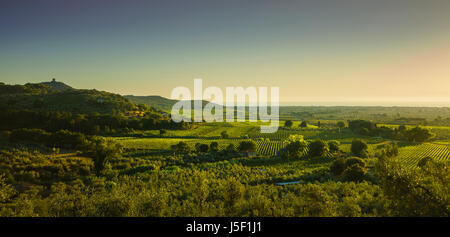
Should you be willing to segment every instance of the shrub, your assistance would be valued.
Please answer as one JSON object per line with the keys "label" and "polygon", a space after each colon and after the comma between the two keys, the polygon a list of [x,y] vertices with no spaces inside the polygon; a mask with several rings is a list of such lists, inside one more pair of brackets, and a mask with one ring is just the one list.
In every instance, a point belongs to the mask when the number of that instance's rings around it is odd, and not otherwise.
{"label": "shrub", "polygon": [[363,180],[364,180],[365,176],[367,173],[367,169],[358,164],[353,164],[346,168],[342,174],[342,177],[344,181],[348,181],[359,182]]}
{"label": "shrub", "polygon": [[217,152],[219,149],[219,144],[216,142],[211,142],[209,148],[210,151],[213,152]]}
{"label": "shrub", "polygon": [[188,153],[190,152],[190,148],[187,143],[183,142],[179,142],[178,144],[174,145],[171,146],[171,149],[176,153],[183,154]]}
{"label": "shrub", "polygon": [[238,147],[238,151],[240,152],[251,151],[256,151],[256,143],[252,141],[241,141]]}
{"label": "shrub", "polygon": [[332,164],[330,168],[331,173],[336,177],[341,175],[344,170],[345,170],[346,166],[346,159],[342,158],[335,160]]}
{"label": "shrub", "polygon": [[368,146],[366,142],[367,141],[365,141],[361,139],[356,139],[352,141],[351,147],[351,151],[354,155],[365,158],[366,157],[368,157],[368,153],[367,148],[368,150]]}
{"label": "shrub", "polygon": [[224,139],[229,138],[229,136],[227,132],[226,131],[222,131],[221,133],[221,137]]}
{"label": "shrub", "polygon": [[197,143],[195,146],[197,152],[200,153],[204,153],[208,152],[209,148],[210,147],[206,144]]}
{"label": "shrub", "polygon": [[[349,158],[342,158],[334,161],[330,168],[330,172],[336,177],[341,177],[345,181],[360,181],[364,178],[366,173],[367,173],[366,164],[364,160],[358,157],[351,157]],[[354,167],[354,166],[358,166],[359,168]]]}
{"label": "shrub", "polygon": [[433,161],[434,160],[430,157],[424,157],[426,158],[422,158],[418,163],[417,166],[419,167],[423,167],[428,163]]}
{"label": "shrub", "polygon": [[361,166],[362,167],[366,167],[366,164],[364,160],[358,157],[349,157],[348,159],[347,157],[345,164],[346,162],[346,167],[348,167],[354,164],[357,164]]}
{"label": "shrub", "polygon": [[291,120],[287,120],[287,122],[286,120],[284,125],[287,129],[288,128],[292,127],[293,123]]}
{"label": "shrub", "polygon": [[301,140],[295,140],[297,141],[292,141],[287,144],[280,152],[280,156],[283,158],[288,159],[297,159],[301,157],[303,155],[307,148],[307,145],[305,141]]}
{"label": "shrub", "polygon": [[329,150],[328,144],[325,141],[321,140],[315,140],[309,144],[309,155],[312,157],[320,157],[325,155]]}
{"label": "shrub", "polygon": [[332,140],[328,142],[328,144],[330,152],[336,152],[340,150],[339,146],[340,144],[340,142],[335,140]]}
{"label": "shrub", "polygon": [[232,153],[236,152],[236,147],[235,149],[234,143],[233,145],[232,143],[228,145],[225,150],[227,153]]}

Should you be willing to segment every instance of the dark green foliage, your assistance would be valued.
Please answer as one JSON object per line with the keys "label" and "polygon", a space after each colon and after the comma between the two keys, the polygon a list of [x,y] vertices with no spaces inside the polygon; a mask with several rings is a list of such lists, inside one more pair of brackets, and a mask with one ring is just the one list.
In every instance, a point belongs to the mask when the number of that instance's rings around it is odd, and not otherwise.
{"label": "dark green foliage", "polygon": [[[93,135],[102,132],[108,132],[120,130],[126,131],[129,129],[145,130],[154,129],[184,129],[191,126],[185,123],[175,123],[165,114],[144,105],[135,105],[125,98],[120,95],[94,90],[81,90],[73,89],[59,82],[50,82],[45,84],[8,85],[0,84],[0,107],[3,111],[0,114],[0,129],[36,128],[54,132],[60,130],[67,130],[75,132],[80,132]],[[136,111],[139,115],[135,116]]]}
{"label": "dark green foliage", "polygon": [[64,181],[71,180],[78,177],[91,175],[94,168],[92,159],[88,158],[74,157],[61,157],[57,154],[53,154],[45,155],[37,151],[22,150],[16,149],[11,149],[7,150],[0,150],[0,173],[5,174],[9,181],[19,183],[24,182],[36,184],[58,181]]}
{"label": "dark green foliage", "polygon": [[420,168],[412,170],[402,168],[398,161],[390,159],[380,159],[376,169],[378,177],[380,180],[380,185],[390,202],[389,209],[391,215],[398,216],[437,216],[446,217],[450,216],[450,196],[448,195],[450,192],[450,162],[437,162],[428,159]]}
{"label": "dark green foliage", "polygon": [[148,111],[143,118],[131,118],[119,115],[109,114],[100,114],[96,113],[88,114],[75,114],[67,112],[45,112],[25,110],[3,110],[0,114],[0,129],[34,128],[42,129],[48,131],[69,130],[75,132],[80,132],[93,135],[102,132],[114,130],[122,130],[135,129],[139,130],[162,129],[183,129],[187,128],[191,125],[187,123],[175,123],[168,117],[164,116],[160,113]]}
{"label": "dark green foliage", "polygon": [[414,142],[423,142],[428,140],[434,136],[428,129],[419,127],[414,127],[416,128],[413,128],[404,132],[404,137],[405,135],[406,140]]}
{"label": "dark green foliage", "polygon": [[68,130],[61,130],[54,133],[49,132],[39,129],[25,129],[17,129],[10,131],[8,135],[9,141],[14,143],[27,141],[32,142],[44,144],[49,147],[68,148],[74,149],[79,148],[84,145],[88,141],[85,135],[81,133],[66,131]]}
{"label": "dark green foliage", "polygon": [[353,164],[357,164],[363,167],[367,166],[366,165],[366,162],[362,159],[358,157],[348,157],[350,158],[346,158],[346,165],[347,167],[353,165]]}
{"label": "dark green foliage", "polygon": [[307,126],[307,122],[306,121],[302,121],[300,125],[298,126],[301,128],[306,128]]}
{"label": "dark green foliage", "polygon": [[362,166],[358,164],[352,164],[345,169],[342,174],[342,179],[345,181],[349,181],[358,182],[363,181],[367,173],[367,168]]}
{"label": "dark green foliage", "polygon": [[[170,112],[174,104],[179,101],[166,98],[159,96],[141,96],[125,95],[124,97],[137,104],[144,104],[150,107],[157,108],[157,109]],[[204,100],[202,102],[202,106],[204,107],[210,102]],[[192,99],[191,104],[193,108],[193,105],[194,101]]]}
{"label": "dark green foliage", "polygon": [[1,101],[15,100],[15,103],[0,104],[0,106],[4,106],[8,109],[33,110],[58,111],[64,111],[74,113],[81,113],[88,114],[94,112],[99,112],[102,114],[112,114],[113,110],[123,112],[134,109],[135,105],[125,98],[120,95],[96,90],[81,90],[73,89],[69,87],[64,89],[59,85],[57,90],[53,85],[34,84],[18,85],[11,86],[2,84],[4,85],[0,85],[0,95]]}
{"label": "dark green foliage", "polygon": [[332,163],[332,164],[330,168],[331,173],[336,177],[340,176],[342,174],[346,167],[346,159],[344,158],[340,158],[336,160]]}
{"label": "dark green foliage", "polygon": [[87,143],[83,145],[83,155],[93,158],[96,174],[99,175],[103,170],[108,160],[115,157],[120,156],[122,151],[122,147],[118,144],[111,140],[100,137],[92,137]]}
{"label": "dark green foliage", "polygon": [[426,166],[429,162],[433,162],[433,159],[430,157],[426,157],[424,158],[423,158],[419,161],[417,165],[418,167],[422,167]]}
{"label": "dark green foliage", "polygon": [[369,135],[373,136],[377,135],[377,126],[376,124],[369,121],[361,120],[355,120],[351,121],[348,121],[348,125],[350,129],[351,130],[356,133],[364,135]]}
{"label": "dark green foliage", "polygon": [[316,140],[314,141],[309,143],[309,155],[312,157],[321,157],[325,155],[325,154],[329,152],[329,148],[327,142],[326,142],[322,140]]}
{"label": "dark green foliage", "polygon": [[342,158],[335,160],[332,164],[330,168],[331,173],[336,177],[341,177],[343,181],[351,181],[358,182],[364,180],[366,176],[367,172],[366,164],[364,160],[358,157],[350,157],[348,158]]}
{"label": "dark green foliage", "polygon": [[391,143],[393,144],[388,144],[384,146],[385,147],[381,150],[380,154],[376,155],[379,157],[397,157],[399,152],[397,143]]}
{"label": "dark green foliage", "polygon": [[172,151],[173,151],[178,154],[185,154],[190,152],[190,148],[188,144],[184,142],[178,142],[180,143],[171,146]]}
{"label": "dark green foliage", "polygon": [[336,152],[340,151],[339,145],[340,147],[340,142],[336,140],[332,140],[328,142],[329,150],[329,151],[333,153]]}
{"label": "dark green foliage", "polygon": [[414,142],[423,142],[428,140],[436,136],[430,130],[418,126],[411,129],[408,129],[403,125],[396,129],[391,128],[387,127],[377,127],[376,124],[369,121],[361,120],[354,120],[349,122],[349,128],[355,133],[363,135],[372,136],[380,136],[385,138],[392,139],[404,140]]}
{"label": "dark green foliage", "polygon": [[16,193],[16,191],[12,185],[8,184],[4,174],[0,172],[0,203],[3,203],[9,201]]}
{"label": "dark green foliage", "polygon": [[355,139],[352,141],[351,148],[351,152],[355,155],[364,158],[368,157],[368,146],[366,142],[362,139]]}
{"label": "dark green foliage", "polygon": [[51,89],[51,87],[46,85],[40,84],[30,84],[30,83],[23,85],[8,85],[4,83],[0,82],[0,93],[1,95],[10,94],[21,94],[28,93],[32,94],[41,93],[48,93]]}
{"label": "dark green foliage", "polygon": [[292,141],[285,146],[285,148],[280,151],[280,155],[282,158],[289,159],[296,159],[301,158],[304,154],[308,146],[306,142],[302,141]]}
{"label": "dark green foliage", "polygon": [[210,147],[206,144],[196,143],[195,147],[196,151],[196,152],[200,153],[204,153],[208,152],[209,148]]}
{"label": "dark green foliage", "polygon": [[256,143],[252,141],[242,141],[241,143],[240,141],[238,148],[237,148],[239,152],[255,152],[256,150]]}
{"label": "dark green foliage", "polygon": [[211,142],[209,148],[210,151],[213,152],[218,152],[219,150],[219,144],[216,142]]}
{"label": "dark green foliage", "polygon": [[[237,203],[244,198],[245,186],[240,183],[240,182],[233,178],[231,178],[227,180],[227,181],[224,188],[224,205],[226,208],[231,208]],[[231,215],[235,214],[229,209],[228,212]]]}
{"label": "dark green foliage", "polygon": [[288,128],[292,127],[293,123],[291,120],[287,120],[287,122],[286,120],[284,125],[287,129]]}
{"label": "dark green foliage", "polygon": [[44,104],[44,100],[41,98],[37,99],[33,102],[33,107],[37,109],[38,109],[42,108]]}
{"label": "dark green foliage", "polygon": [[236,151],[235,145],[231,143],[226,147],[225,151],[230,154],[235,153]]}
{"label": "dark green foliage", "polygon": [[155,165],[146,165],[142,166],[139,166],[135,168],[132,168],[124,170],[120,172],[120,175],[133,175],[146,172],[152,171],[156,169]]}
{"label": "dark green foliage", "polygon": [[221,133],[221,137],[224,139],[230,138],[229,137],[229,136],[227,132],[226,131],[222,131]]}
{"label": "dark green foliage", "polygon": [[344,128],[345,127],[345,123],[342,121],[338,121],[336,124],[336,126],[340,129]]}

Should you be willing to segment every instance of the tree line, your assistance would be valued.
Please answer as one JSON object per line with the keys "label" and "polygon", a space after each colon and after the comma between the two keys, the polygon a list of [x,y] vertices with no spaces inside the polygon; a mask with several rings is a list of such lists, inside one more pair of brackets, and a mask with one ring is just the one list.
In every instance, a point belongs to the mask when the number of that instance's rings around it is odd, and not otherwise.
{"label": "tree line", "polygon": [[0,115],[0,130],[8,130],[20,128],[37,128],[52,132],[62,130],[67,130],[75,132],[79,132],[92,135],[102,133],[111,133],[130,130],[128,129],[141,130],[170,129],[185,129],[190,127],[191,125],[185,122],[175,123],[168,117],[156,112],[148,111],[143,118],[127,117],[120,114],[100,114],[96,113],[86,114],[74,114],[69,112],[51,111],[14,110],[4,110]]}
{"label": "tree line", "polygon": [[431,131],[425,128],[419,126],[409,129],[405,126],[401,125],[397,128],[392,128],[384,126],[379,127],[377,124],[369,121],[361,120],[353,120],[348,122],[348,126],[351,131],[357,134],[369,136],[378,136],[389,139],[402,140],[413,142],[424,142],[431,139],[435,136]]}

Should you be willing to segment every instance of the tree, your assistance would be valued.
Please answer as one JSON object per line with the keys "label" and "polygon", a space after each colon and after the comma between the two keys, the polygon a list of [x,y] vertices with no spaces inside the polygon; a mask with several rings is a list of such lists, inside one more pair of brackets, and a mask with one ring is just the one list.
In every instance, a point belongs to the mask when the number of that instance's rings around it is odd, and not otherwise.
{"label": "tree", "polygon": [[284,127],[289,128],[291,128],[293,124],[294,123],[290,120],[286,120],[284,126]]}
{"label": "tree", "polygon": [[[233,207],[235,203],[236,203],[243,198],[245,189],[244,185],[242,185],[239,181],[234,178],[229,178],[225,183],[223,196],[224,198],[224,203],[226,207],[228,209]],[[230,213],[231,215],[235,213]],[[232,211],[231,209],[230,212]]]}
{"label": "tree", "polygon": [[216,142],[211,142],[209,148],[210,151],[213,152],[218,152],[219,148],[219,144]]}
{"label": "tree", "polygon": [[358,182],[364,180],[365,177],[367,173],[366,162],[362,159],[358,157],[350,157],[346,159],[342,158],[334,161],[330,168],[331,173],[336,177],[341,177],[343,181],[349,181]]}
{"label": "tree", "polygon": [[366,162],[362,159],[358,157],[350,157],[346,159],[346,168],[355,164],[356,164],[362,167],[366,167]]}
{"label": "tree", "polygon": [[197,152],[200,153],[204,153],[208,152],[209,148],[210,147],[206,144],[196,143],[195,147]]}
{"label": "tree", "polygon": [[336,177],[340,176],[342,174],[346,167],[346,160],[345,158],[341,158],[336,160],[332,163],[332,164],[330,168],[331,173]]}
{"label": "tree", "polygon": [[226,147],[225,151],[230,154],[235,153],[236,151],[235,145],[231,143]]}
{"label": "tree", "polygon": [[364,160],[358,157],[350,157],[348,158],[343,158],[335,160],[332,164],[330,168],[331,173],[336,177],[341,177],[345,181],[362,181],[364,178],[367,172],[366,164]]}
{"label": "tree", "polygon": [[286,144],[284,148],[280,150],[280,155],[282,158],[289,159],[297,159],[303,156],[303,155],[307,149],[308,145],[304,140],[302,135],[290,135],[290,137],[285,141],[285,145]]}
{"label": "tree", "polygon": [[301,157],[304,153],[307,147],[307,146],[306,142],[295,141],[290,143],[280,152],[280,153],[283,158],[290,159],[297,159]]}
{"label": "tree", "polygon": [[101,171],[103,171],[108,160],[112,158],[116,157],[120,155],[122,151],[121,145],[117,143],[110,139],[106,139],[102,137],[93,137],[84,145],[83,150],[83,154],[87,156],[87,157],[91,157],[94,161],[94,167],[97,175],[100,175]]}
{"label": "tree", "polygon": [[405,135],[406,140],[414,142],[423,142],[430,139],[436,135],[432,133],[428,130],[429,129],[418,127],[418,126],[414,128],[406,131],[404,137]]}
{"label": "tree", "polygon": [[352,141],[351,147],[351,151],[354,155],[365,158],[368,157],[368,146],[366,142],[364,140],[360,139],[356,139]]}
{"label": "tree", "polygon": [[309,155],[312,157],[321,157],[325,155],[329,150],[328,144],[324,141],[319,139],[314,141],[309,144]]}
{"label": "tree", "polygon": [[330,152],[332,152],[332,153],[340,151],[339,144],[340,146],[340,142],[336,140],[332,140],[328,142],[328,144]]}
{"label": "tree", "polygon": [[342,121],[338,121],[337,124],[336,124],[339,129],[339,133],[341,130],[341,129],[345,127],[345,123]]}
{"label": "tree", "polygon": [[256,151],[256,143],[252,141],[241,141],[238,147],[238,151],[241,152],[245,152],[247,151],[252,152]]}
{"label": "tree", "polygon": [[401,125],[398,127],[398,131],[402,133],[406,131],[407,129],[405,125]]}
{"label": "tree", "polygon": [[360,181],[364,180],[365,177],[367,173],[367,168],[362,166],[358,164],[353,164],[348,167],[343,171],[342,176],[343,180],[346,181],[360,182]]}
{"label": "tree", "polygon": [[363,135],[371,135],[373,136],[378,135],[378,131],[377,126],[375,123],[369,121],[361,120],[351,120],[353,121],[348,121],[348,126],[352,132]]}
{"label": "tree", "polygon": [[393,215],[398,216],[426,216],[430,217],[435,216],[446,217],[450,216],[450,196],[448,195],[450,192],[450,171],[450,162],[437,162],[430,159],[417,169],[405,169],[403,164],[395,159],[380,159],[376,166],[376,174],[378,178],[385,197],[390,201],[389,208]]}
{"label": "tree", "polygon": [[227,132],[228,131],[223,131],[221,132],[221,136],[224,140],[225,139],[229,138],[229,136]]}
{"label": "tree", "polygon": [[419,167],[425,167],[423,166],[427,165],[427,163],[431,162],[434,160],[430,157],[425,157],[420,160],[419,161],[417,165]]}
{"label": "tree", "polygon": [[181,154],[185,154],[190,152],[190,148],[188,144],[184,142],[183,143],[182,141],[177,144],[171,146],[171,149],[176,153]]}
{"label": "tree", "polygon": [[387,144],[385,145],[383,150],[381,151],[381,155],[378,157],[394,157],[398,155],[399,151],[398,152],[398,147],[397,143],[392,143],[394,144]]}
{"label": "tree", "polygon": [[300,125],[298,126],[301,128],[306,128],[307,126],[307,122],[306,121],[302,121]]}

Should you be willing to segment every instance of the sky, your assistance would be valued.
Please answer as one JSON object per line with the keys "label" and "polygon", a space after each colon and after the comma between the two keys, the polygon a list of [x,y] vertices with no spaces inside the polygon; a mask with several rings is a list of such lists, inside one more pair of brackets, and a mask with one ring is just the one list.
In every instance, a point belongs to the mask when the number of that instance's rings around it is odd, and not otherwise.
{"label": "sky", "polygon": [[450,105],[450,9],[450,1],[425,0],[329,1],[257,0],[191,1],[83,0],[76,1],[62,0],[1,0],[0,5],[0,82],[11,84],[48,81],[54,78],[76,88],[104,90],[125,95],[158,95],[169,97],[173,88],[180,86],[193,87],[193,79],[202,78],[205,86],[216,86],[222,88],[229,86],[279,86],[281,104],[335,105],[358,104],[388,105],[417,104]]}

